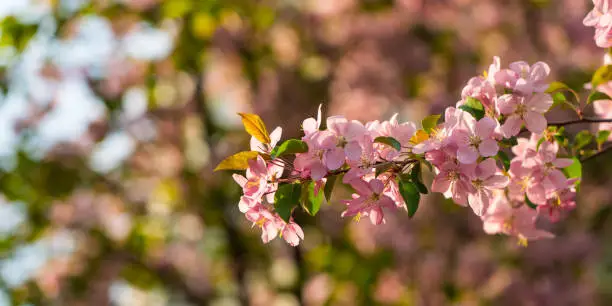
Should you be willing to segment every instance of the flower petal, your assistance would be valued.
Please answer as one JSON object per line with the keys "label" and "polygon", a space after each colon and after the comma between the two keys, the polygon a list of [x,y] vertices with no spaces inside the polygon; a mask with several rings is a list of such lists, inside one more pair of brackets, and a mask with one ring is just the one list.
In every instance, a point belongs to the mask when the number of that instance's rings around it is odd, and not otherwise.
{"label": "flower petal", "polygon": [[484,180],[484,184],[487,188],[494,189],[500,189],[504,188],[508,185],[509,181],[509,177],[502,175],[494,175]]}
{"label": "flower petal", "polygon": [[339,168],[344,164],[345,160],[345,154],[343,149],[337,147],[330,150],[326,151],[323,157],[323,162],[328,169],[331,170],[335,170]]}
{"label": "flower petal", "polygon": [[547,125],[547,121],[545,117],[540,113],[532,111],[528,111],[525,115],[524,117],[526,126],[528,130],[532,132],[537,134],[542,133],[545,129]]}
{"label": "flower petal", "polygon": [[344,148],[344,154],[345,152],[347,158],[352,161],[356,161],[360,160],[362,153],[362,149],[358,142],[354,141],[350,141],[352,142],[347,143]]}
{"label": "flower petal", "polygon": [[381,208],[379,207],[374,207],[368,212],[372,224],[377,225],[384,223],[384,214]]}
{"label": "flower petal", "polygon": [[495,159],[493,158],[488,158],[479,163],[476,169],[476,174],[477,178],[484,179],[488,178],[495,174],[498,170]]}
{"label": "flower petal", "polygon": [[431,190],[434,192],[443,193],[449,190],[451,183],[451,182],[448,177],[447,173],[442,172],[436,176],[433,181],[431,186]]}
{"label": "flower petal", "polygon": [[270,147],[274,148],[280,139],[282,135],[282,127],[277,127],[269,134],[271,142],[270,143]]}
{"label": "flower petal", "polygon": [[498,124],[496,120],[490,117],[484,117],[478,121],[475,128],[476,135],[482,138],[488,138],[492,135]]}
{"label": "flower petal", "polygon": [[532,81],[537,81],[544,80],[550,73],[550,69],[549,65],[543,62],[536,62],[536,63],[532,65],[530,70],[529,77]]}
{"label": "flower petal", "polygon": [[520,131],[523,121],[520,117],[516,115],[511,115],[513,116],[508,117],[505,122],[502,126],[501,128],[503,136],[507,138],[514,136],[516,136]]}
{"label": "flower petal", "polygon": [[470,164],[474,163],[477,159],[479,155],[478,151],[472,146],[463,146],[458,149],[457,154],[457,158],[461,163],[466,164]]}
{"label": "flower petal", "polygon": [[537,93],[532,96],[526,101],[526,106],[527,106],[529,110],[540,113],[543,113],[549,110],[553,103],[554,102],[552,98],[553,97],[548,94],[544,93]]}
{"label": "flower petal", "polygon": [[385,186],[383,182],[381,180],[377,179],[374,179],[369,182],[369,186],[370,190],[376,194],[381,194],[383,191]]}
{"label": "flower petal", "polygon": [[495,156],[499,150],[498,142],[492,139],[485,139],[480,143],[479,147],[479,151],[482,156],[487,157]]}

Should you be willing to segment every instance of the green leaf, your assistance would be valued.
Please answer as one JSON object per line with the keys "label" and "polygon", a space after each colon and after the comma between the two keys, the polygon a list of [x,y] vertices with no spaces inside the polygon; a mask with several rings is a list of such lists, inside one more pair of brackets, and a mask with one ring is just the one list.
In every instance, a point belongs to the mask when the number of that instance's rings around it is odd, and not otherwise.
{"label": "green leaf", "polygon": [[427,133],[431,133],[432,130],[436,128],[438,122],[441,116],[442,115],[431,115],[424,118],[421,123],[422,123],[422,127]]}
{"label": "green leaf", "polygon": [[558,144],[563,147],[567,147],[569,143],[569,141],[567,137],[565,135],[561,134],[558,134],[553,136]]}
{"label": "green leaf", "polygon": [[606,94],[598,91],[594,91],[596,92],[593,92],[589,95],[587,100],[587,104],[589,104],[595,101],[602,100],[611,100],[612,98],[611,98]]}
{"label": "green leaf", "polygon": [[323,190],[319,190],[317,195],[314,194],[315,183],[311,181],[302,185],[301,196],[301,200],[302,206],[306,212],[312,216],[316,215],[320,209],[321,205],[325,199]]}
{"label": "green leaf", "polygon": [[485,116],[485,112],[484,108],[482,104],[479,100],[472,97],[467,97],[464,104],[459,107],[459,109],[463,110],[471,114],[476,120],[480,120],[481,119]]}
{"label": "green leaf", "polygon": [[579,159],[575,157],[573,157],[573,164],[568,167],[564,168],[563,171],[568,178],[576,178],[580,179],[582,176],[582,165]]}
{"label": "green leaf", "polygon": [[249,134],[257,139],[263,143],[268,144],[271,142],[270,138],[265,125],[259,116],[255,114],[239,113],[237,114],[241,116],[243,125],[244,125],[245,129]]}
{"label": "green leaf", "polygon": [[536,151],[539,151],[539,148],[544,141],[546,141],[546,138],[545,137],[541,137],[538,141],[536,147]]}
{"label": "green leaf", "polygon": [[401,150],[401,145],[399,141],[392,137],[387,137],[382,136],[375,138],[374,142],[381,143],[390,146],[396,150],[399,151]]}
{"label": "green leaf", "polygon": [[410,179],[415,185],[420,194],[428,194],[428,190],[426,186],[422,183],[422,174],[421,176],[422,168],[421,163],[417,163],[413,168],[410,174]]}
{"label": "green leaf", "polygon": [[252,151],[243,151],[228,157],[221,162],[219,164],[213,171],[226,170],[245,170],[249,167],[248,162],[249,160],[256,159],[260,152]]}
{"label": "green leaf", "polygon": [[598,145],[598,150],[601,150],[603,145],[608,139],[611,133],[611,131],[607,130],[600,130],[597,135],[596,137],[597,147]]}
{"label": "green leaf", "polygon": [[290,139],[285,141],[280,145],[274,148],[271,153],[271,156],[273,159],[277,157],[287,155],[289,154],[304,153],[308,151],[308,147],[306,143],[300,140],[296,139]]}
{"label": "green leaf", "polygon": [[500,150],[497,155],[497,156],[502,163],[505,171],[509,171],[510,165],[510,159],[506,153]]}
{"label": "green leaf", "polygon": [[297,206],[300,201],[302,184],[284,184],[280,185],[275,193],[275,210],[279,215],[285,222],[289,222],[292,212],[293,208]]}
{"label": "green leaf", "polygon": [[601,67],[594,73],[594,74],[591,81],[592,88],[595,89],[600,85],[606,83],[611,80],[612,80],[612,65],[606,65]]}
{"label": "green leaf", "polygon": [[549,93],[559,92],[557,91],[571,90],[571,88],[563,82],[555,81],[551,83],[550,84],[548,88],[545,92],[551,94]]}
{"label": "green leaf", "polygon": [[328,203],[330,201],[333,189],[336,182],[341,176],[342,175],[335,175],[327,177],[326,182],[324,188],[324,196]]}
{"label": "green leaf", "polygon": [[[567,91],[572,93],[576,99],[576,101],[577,101],[581,100],[577,92],[572,89],[567,85],[561,82],[555,81],[550,84],[548,90],[547,88],[546,93],[552,94],[553,98],[554,101],[555,99],[555,93],[559,93],[561,91]],[[563,96],[563,101],[566,101],[565,96]]]}
{"label": "green leaf", "polygon": [[579,150],[586,146],[593,140],[593,136],[589,131],[585,130],[583,130],[576,134],[575,138],[574,139],[573,147],[575,150]]}
{"label": "green leaf", "polygon": [[417,187],[413,182],[403,179],[399,179],[398,186],[399,184],[399,191],[402,197],[406,203],[408,211],[408,216],[413,217],[417,210],[419,205],[420,198],[420,194]]}
{"label": "green leaf", "polygon": [[552,93],[551,95],[553,99],[553,105],[550,107],[552,108],[563,104],[567,102],[566,96],[563,93],[559,92],[555,92],[557,93]]}

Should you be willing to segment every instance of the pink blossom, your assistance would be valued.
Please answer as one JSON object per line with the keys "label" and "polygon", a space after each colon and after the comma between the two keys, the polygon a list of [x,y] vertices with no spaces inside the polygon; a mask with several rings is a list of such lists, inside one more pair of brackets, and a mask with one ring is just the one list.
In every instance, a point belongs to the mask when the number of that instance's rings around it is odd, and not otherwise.
{"label": "pink blossom", "polygon": [[295,246],[299,245],[300,241],[304,239],[304,233],[301,227],[296,223],[291,220],[289,223],[285,223],[285,224],[281,231],[281,235],[284,240],[291,246]]}
{"label": "pink blossom", "polygon": [[408,143],[416,131],[416,127],[414,123],[410,122],[399,123],[397,119],[398,115],[397,113],[391,117],[389,121],[382,121],[380,128],[380,136],[389,136],[394,138],[402,144]]}
{"label": "pink blossom", "polygon": [[505,196],[502,192],[496,194],[492,201],[486,213],[482,218],[484,231],[489,234],[496,234],[501,233],[517,237],[525,242],[528,240],[534,240],[542,238],[551,238],[555,236],[548,232],[536,228],[535,223],[537,216],[537,212],[523,204],[517,208],[513,208]]}
{"label": "pink blossom", "polygon": [[360,142],[364,140],[363,138],[366,132],[364,125],[360,122],[355,120],[350,121],[341,116],[332,116],[327,119],[327,128],[336,138],[336,146],[344,151],[344,155],[350,160],[354,161],[359,159],[361,155],[361,147]]}
{"label": "pink blossom", "polygon": [[541,93],[545,92],[549,85],[546,80],[550,73],[550,68],[545,62],[537,62],[531,66],[527,63],[522,61],[510,63],[509,67],[511,71],[515,73],[517,79],[513,89],[525,95],[530,95],[534,93]]}
{"label": "pink blossom", "polygon": [[450,143],[437,150],[433,150],[429,151],[425,154],[425,158],[428,162],[437,167],[441,166],[447,162],[457,162],[457,147],[455,143]]}
{"label": "pink blossom", "polygon": [[523,167],[531,168],[537,165],[539,161],[537,159],[537,144],[541,136],[537,134],[531,134],[529,139],[521,137],[517,139],[517,145],[513,146],[511,149],[515,156],[514,160],[519,160]]}
{"label": "pink blossom", "polygon": [[608,0],[593,0],[594,7],[583,20],[583,24],[586,26],[595,27],[595,34],[594,38],[598,47],[605,48],[612,47],[612,3]]}
{"label": "pink blossom", "polygon": [[316,119],[311,117],[304,120],[302,124],[302,127],[306,136],[307,136],[314,133],[319,130],[322,120],[322,114],[321,110],[322,106],[320,103],[318,110]]}
{"label": "pink blossom", "polygon": [[309,149],[307,153],[297,154],[294,163],[294,168],[302,174],[302,177],[311,177],[315,182],[321,179],[327,174],[328,170],[335,170],[341,167],[345,162],[344,150],[337,146],[337,137],[332,133],[328,131],[316,131],[302,138],[307,144]]}
{"label": "pink blossom", "polygon": [[233,175],[234,180],[243,188],[243,192],[245,196],[253,198],[260,198],[265,192],[268,200],[272,203],[274,196],[274,191],[277,187],[276,179],[282,176],[284,168],[274,164],[267,165],[264,159],[260,155],[257,158],[248,162],[249,166],[246,172],[246,177],[236,174]]}
{"label": "pink blossom", "polygon": [[451,139],[454,140],[458,147],[457,157],[460,162],[466,164],[471,164],[475,162],[479,156],[488,157],[496,155],[499,149],[497,142],[494,138],[494,132],[498,125],[497,121],[489,117],[485,117],[477,121],[467,112],[458,111],[463,117],[462,123],[452,131]]}
{"label": "pink blossom", "polygon": [[[594,111],[599,117],[612,119],[612,100],[599,100],[593,102]],[[610,83],[603,84],[598,87],[598,91],[602,92],[608,95],[608,96],[612,96],[612,82],[608,82]],[[612,123],[599,123],[599,130],[608,130],[612,131]],[[612,140],[612,133],[607,140]]]}
{"label": "pink blossom", "polygon": [[434,179],[432,183],[431,190],[435,192],[443,193],[447,198],[452,198],[455,203],[463,206],[467,205],[467,198],[469,193],[476,192],[472,185],[465,166],[460,166],[453,162],[446,162],[439,167],[439,172]]}
{"label": "pink blossom", "polygon": [[508,195],[511,200],[517,202],[524,202],[526,196],[532,202],[536,204],[544,204],[546,201],[546,190],[552,187],[544,185],[549,181],[544,181],[542,172],[531,168],[527,168],[523,166],[520,160],[513,160],[511,164],[509,173],[511,177],[509,185],[507,186],[508,190]]}
{"label": "pink blossom", "polygon": [[[377,151],[375,151],[374,146],[373,140],[368,137],[370,136],[364,136],[368,139],[362,144],[361,158],[355,161],[348,160],[350,168],[347,172],[343,177],[343,183],[347,184],[354,180],[361,180],[361,177],[365,176],[365,175],[374,173],[375,169],[373,168],[377,161]],[[380,150],[386,150],[386,148],[382,148],[378,147],[380,154]]]}
{"label": "pink blossom", "polygon": [[[380,122],[376,121],[368,123],[366,126],[371,137],[371,139],[381,136],[394,138],[403,146],[408,146],[410,140],[416,132],[416,127],[414,123],[410,122],[399,123],[397,119],[398,114],[396,113],[387,121]],[[375,146],[379,156],[384,160],[392,160],[398,156],[401,153],[387,145],[375,143]]]}
{"label": "pink blossom", "polygon": [[445,111],[445,119],[443,123],[440,128],[434,130],[430,135],[429,139],[417,144],[412,147],[412,152],[416,154],[421,154],[429,152],[433,150],[438,150],[450,143],[449,137],[454,129],[459,123],[458,117],[459,117],[458,112],[464,112],[460,110],[453,107],[448,107]]}
{"label": "pink blossom", "polygon": [[541,171],[543,175],[543,179],[549,181],[549,183],[544,182],[544,186],[554,186],[549,188],[553,190],[565,187],[567,179],[560,169],[568,167],[573,164],[573,160],[566,158],[557,158],[559,147],[556,142],[552,143],[553,142],[544,141],[540,146],[538,152],[537,159],[541,165]]}
{"label": "pink blossom", "polygon": [[357,194],[353,194],[353,199],[342,201],[347,205],[347,209],[342,213],[342,217],[349,216],[369,216],[370,220],[375,226],[385,222],[384,215],[382,208],[394,208],[395,206],[392,199],[383,193],[385,186],[381,180],[377,179],[373,179],[368,182],[361,180],[355,180],[351,182],[351,186],[357,191]]}
{"label": "pink blossom", "polygon": [[554,191],[549,197],[545,205],[539,205],[537,208],[538,213],[541,215],[545,215],[553,222],[558,222],[564,212],[570,211],[574,209],[576,205],[576,190],[574,186],[576,179],[570,179],[566,181],[566,186]]}
{"label": "pink blossom", "polygon": [[496,90],[502,90],[508,88],[514,88],[517,80],[517,76],[515,72],[509,69],[501,69],[501,59],[496,55],[493,59],[493,63],[489,67],[487,74],[487,81],[494,86]]}
{"label": "pink blossom", "polygon": [[261,239],[265,244],[277,237],[280,231],[281,236],[286,242],[292,246],[297,246],[301,242],[299,241],[304,239],[304,233],[301,227],[292,220],[288,223],[283,220],[280,216],[264,205],[255,201],[254,204],[245,211],[245,217],[255,225],[262,229]]}
{"label": "pink blossom", "polygon": [[397,208],[401,208],[407,211],[407,207],[405,202],[400,192],[398,182],[395,180],[391,178],[388,182],[384,190],[384,194],[391,198]]}
{"label": "pink blossom", "polygon": [[488,207],[491,199],[495,190],[500,190],[508,185],[509,178],[501,174],[500,170],[498,168],[494,159],[489,158],[479,163],[476,167],[474,164],[473,170],[469,171],[469,175],[474,191],[468,194],[468,202],[470,206],[478,216],[482,216]]}
{"label": "pink blossom", "polygon": [[271,140],[270,144],[264,144],[254,137],[251,137],[250,142],[250,147],[252,151],[255,151],[263,153],[270,153],[271,151],[276,145],[280,139],[282,134],[282,128],[280,127],[276,127],[269,135]]}
{"label": "pink blossom", "polygon": [[538,93],[526,97],[507,94],[498,98],[498,106],[500,113],[507,116],[506,120],[500,129],[505,137],[516,136],[520,131],[521,127],[525,122],[527,129],[533,133],[539,133],[543,132],[547,125],[547,121],[543,114],[552,106],[553,102],[551,95],[542,93]]}
{"label": "pink blossom", "polygon": [[494,85],[488,80],[484,78],[479,76],[480,77],[474,77],[468,81],[468,84],[463,88],[461,96],[463,101],[465,98],[470,97],[477,99],[488,109],[494,109],[494,102],[497,95]]}
{"label": "pink blossom", "polygon": [[247,220],[251,221],[255,227],[255,225],[262,229],[261,239],[265,243],[267,243],[274,239],[278,234],[282,227],[284,222],[278,215],[271,211],[266,207],[262,205],[255,205],[246,212],[245,213]]}
{"label": "pink blossom", "polygon": [[501,71],[501,61],[499,57],[494,55],[493,59],[493,63],[489,66],[486,77],[488,82],[494,86],[498,84],[497,80],[496,79],[497,74]]}

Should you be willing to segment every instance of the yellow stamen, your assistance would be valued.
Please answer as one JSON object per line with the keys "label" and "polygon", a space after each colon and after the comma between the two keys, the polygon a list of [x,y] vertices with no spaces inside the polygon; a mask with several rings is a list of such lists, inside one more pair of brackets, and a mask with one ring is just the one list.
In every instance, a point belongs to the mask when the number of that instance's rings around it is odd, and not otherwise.
{"label": "yellow stamen", "polygon": [[521,234],[519,234],[518,237],[518,242],[517,242],[519,246],[523,247],[527,247],[528,245],[528,241],[526,237]]}

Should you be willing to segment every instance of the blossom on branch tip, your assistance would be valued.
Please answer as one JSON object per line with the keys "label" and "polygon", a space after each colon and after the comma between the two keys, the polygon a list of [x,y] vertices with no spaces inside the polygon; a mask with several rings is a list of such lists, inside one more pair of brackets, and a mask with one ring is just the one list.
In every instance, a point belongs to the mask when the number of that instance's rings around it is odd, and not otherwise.
{"label": "blossom on branch tip", "polygon": [[612,47],[612,1],[608,0],[593,0],[594,7],[583,20],[583,25],[596,28],[594,37],[597,47],[606,48]]}

